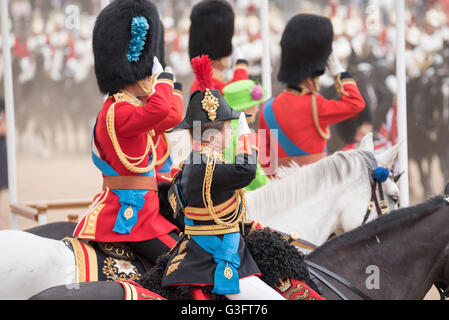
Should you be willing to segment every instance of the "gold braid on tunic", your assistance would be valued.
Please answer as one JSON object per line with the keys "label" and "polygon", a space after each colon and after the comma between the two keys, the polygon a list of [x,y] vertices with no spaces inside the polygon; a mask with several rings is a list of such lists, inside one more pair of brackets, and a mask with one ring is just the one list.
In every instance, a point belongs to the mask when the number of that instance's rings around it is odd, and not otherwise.
{"label": "gold braid on tunic", "polygon": [[213,177],[214,169],[215,171],[216,161],[223,158],[222,154],[214,151],[206,151],[207,158],[206,163],[205,176],[203,182],[202,194],[204,206],[208,209],[211,216],[216,224],[219,225],[229,227],[236,227],[240,221],[245,222],[245,211],[246,207],[245,198],[245,189],[236,190],[237,204],[241,201],[242,205],[241,210],[239,205],[237,205],[234,211],[230,216],[223,220],[219,218],[216,213],[215,208],[212,201],[211,194],[211,188]]}
{"label": "gold braid on tunic", "polygon": [[[107,130],[115,151],[119,159],[126,169],[134,173],[140,174],[149,172],[149,171],[153,170],[156,165],[157,161],[157,157],[155,148],[152,137],[155,135],[154,130],[147,131],[147,143],[144,154],[139,157],[132,157],[128,155],[123,152],[120,146],[116,135],[115,126],[115,102],[109,108],[106,117],[106,122]],[[151,151],[152,157],[150,162],[147,167],[138,167],[144,160],[148,156]]]}

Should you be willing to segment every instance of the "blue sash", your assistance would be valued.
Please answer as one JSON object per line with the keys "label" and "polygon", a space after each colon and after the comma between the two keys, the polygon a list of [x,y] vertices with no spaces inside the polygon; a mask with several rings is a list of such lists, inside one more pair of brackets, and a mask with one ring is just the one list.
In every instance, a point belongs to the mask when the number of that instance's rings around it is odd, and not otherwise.
{"label": "blue sash", "polygon": [[310,155],[300,148],[294,143],[289,139],[280,126],[275,116],[272,105],[275,98],[276,97],[272,97],[265,105],[264,110],[264,117],[267,124],[270,130],[277,130],[278,134],[278,143],[287,154],[289,156],[299,156]]}
{"label": "blue sash", "polygon": [[160,173],[170,173],[173,163],[170,155],[166,160],[163,165],[158,171]]}
{"label": "blue sash", "polygon": [[[240,293],[238,269],[240,266],[240,257],[238,253],[240,238],[240,233],[236,232],[237,233],[224,234],[222,240],[217,236],[191,236],[192,239],[203,249],[207,252],[213,255],[214,260],[217,264],[214,276],[214,286],[212,292],[220,295]],[[193,226],[194,224],[192,220],[185,217],[184,220],[186,225]],[[225,274],[225,269],[229,267],[231,270],[233,275],[226,277]]]}
{"label": "blue sash", "polygon": [[[138,218],[138,211],[142,209],[145,203],[145,196],[148,192],[148,190],[127,190],[115,189],[117,190],[110,190],[119,197],[120,204],[121,206],[117,216],[113,231],[122,234],[129,234],[136,223]],[[93,143],[96,125],[96,121],[95,120],[91,140],[91,153],[93,162],[98,169],[106,176],[120,176],[107,162],[102,159],[95,153],[94,144]],[[143,176],[147,176],[154,177],[154,170],[141,174]],[[132,214],[125,214],[125,212],[128,208],[132,208]],[[152,155],[150,155],[150,160],[151,162]]]}

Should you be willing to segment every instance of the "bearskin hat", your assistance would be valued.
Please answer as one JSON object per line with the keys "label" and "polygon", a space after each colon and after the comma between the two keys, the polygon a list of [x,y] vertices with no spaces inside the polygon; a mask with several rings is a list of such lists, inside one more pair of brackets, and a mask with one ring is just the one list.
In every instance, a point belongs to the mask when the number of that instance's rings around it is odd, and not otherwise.
{"label": "bearskin hat", "polygon": [[281,63],[280,70],[278,74],[278,80],[288,85],[297,85],[307,78],[319,76],[324,74],[328,58],[332,51],[333,33],[333,28],[331,22],[328,18],[321,16],[309,14],[298,14],[289,21],[286,26],[281,39]]}
{"label": "bearskin hat", "polygon": [[234,34],[234,23],[235,17],[234,12],[230,4],[222,0],[206,0],[195,5],[192,10],[190,18],[191,22],[189,34],[189,57],[192,59],[200,55],[207,55],[214,61],[232,54],[232,38]]}
{"label": "bearskin hat", "polygon": [[175,129],[188,129],[193,127],[193,121],[199,121],[203,124],[218,121],[225,121],[239,118],[239,113],[232,109],[218,90],[214,89],[214,85],[212,80],[213,74],[213,69],[211,65],[211,59],[206,55],[205,55],[192,59],[192,66],[195,76],[199,83],[200,89],[194,92],[191,96],[184,119]]}
{"label": "bearskin hat", "polygon": [[95,71],[99,88],[102,93],[107,94],[115,93],[126,85],[134,83],[152,74],[153,59],[156,55],[164,67],[163,28],[156,6],[147,0],[114,0],[100,12],[96,20],[93,32],[93,50],[95,62]]}

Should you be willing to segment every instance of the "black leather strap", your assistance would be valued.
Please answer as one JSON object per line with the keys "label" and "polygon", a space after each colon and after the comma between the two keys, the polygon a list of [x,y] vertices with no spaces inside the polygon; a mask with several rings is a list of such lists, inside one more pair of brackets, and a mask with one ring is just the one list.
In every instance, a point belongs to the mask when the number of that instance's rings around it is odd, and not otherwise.
{"label": "black leather strap", "polygon": [[312,274],[325,284],[329,288],[341,298],[345,300],[348,300],[340,291],[313,270],[311,268],[315,269],[323,273],[344,285],[346,287],[365,300],[372,300],[372,298],[367,295],[363,292],[357,288],[348,281],[340,276],[325,268],[319,265],[308,260],[304,260],[308,267],[311,274]]}

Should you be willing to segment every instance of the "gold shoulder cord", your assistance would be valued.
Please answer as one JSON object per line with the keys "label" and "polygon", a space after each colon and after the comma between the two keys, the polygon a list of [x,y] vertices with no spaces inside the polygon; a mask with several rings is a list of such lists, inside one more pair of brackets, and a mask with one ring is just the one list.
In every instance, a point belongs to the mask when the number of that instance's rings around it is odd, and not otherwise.
{"label": "gold shoulder cord", "polygon": [[[147,133],[147,145],[145,151],[143,155],[139,157],[131,157],[125,154],[122,150],[119,144],[115,131],[115,122],[114,112],[115,102],[109,107],[106,118],[106,122],[108,134],[112,142],[115,151],[119,159],[124,166],[131,172],[139,174],[146,173],[154,169],[157,161],[156,157],[156,152],[154,144],[152,138],[154,135],[154,131],[152,130]],[[149,155],[150,149],[153,156],[151,161],[147,167],[136,167]],[[131,163],[130,160],[136,161]]]}
{"label": "gold shoulder cord", "polygon": [[313,118],[314,124],[318,132],[318,133],[323,139],[328,140],[330,137],[330,132],[328,128],[327,132],[325,132],[322,130],[319,124],[318,109],[317,110],[316,94],[314,93],[312,93],[312,108]]}
{"label": "gold shoulder cord", "polygon": [[316,99],[316,95],[319,89],[319,86],[318,77],[315,77],[313,80],[315,86],[315,90],[311,91],[307,87],[300,85],[300,87],[303,91],[303,94],[312,93],[312,112],[314,124],[317,131],[321,138],[328,140],[330,137],[330,132],[329,128],[325,133],[321,128],[319,124],[319,118],[317,104]]}
{"label": "gold shoulder cord", "polygon": [[[215,211],[213,203],[211,197],[211,187],[212,181],[217,159],[213,154],[207,154],[206,168],[205,173],[205,177],[203,181],[203,186],[202,190],[203,202],[205,206],[209,211],[215,223],[219,225],[223,225],[227,226],[232,227],[236,226],[241,220],[245,221],[244,214],[246,209],[245,200],[245,189],[240,189],[236,191],[237,203],[236,209],[234,211],[231,216],[223,220],[218,217]],[[241,211],[239,211],[240,203],[242,203],[242,207]]]}

